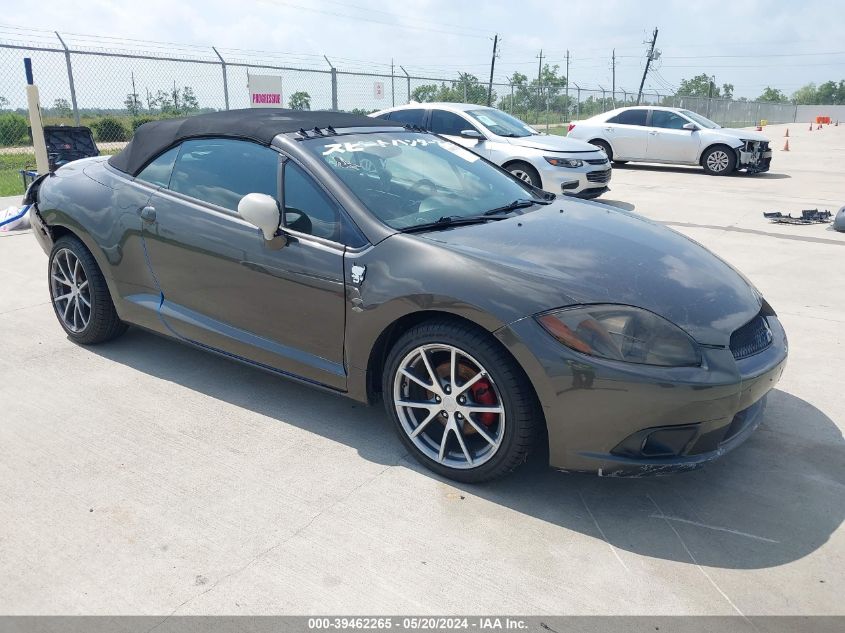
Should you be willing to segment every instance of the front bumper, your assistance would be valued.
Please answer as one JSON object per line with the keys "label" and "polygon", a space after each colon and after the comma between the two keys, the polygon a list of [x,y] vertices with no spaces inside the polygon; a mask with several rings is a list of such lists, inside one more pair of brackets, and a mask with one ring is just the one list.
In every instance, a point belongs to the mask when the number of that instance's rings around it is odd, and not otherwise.
{"label": "front bumper", "polygon": [[744,169],[750,174],[769,171],[773,154],[767,142],[748,141],[744,146],[737,148],[738,159],[737,164],[737,169]]}
{"label": "front bumper", "polygon": [[[594,198],[609,190],[608,185],[612,176],[612,169],[609,162],[594,165],[585,162],[584,166],[575,168],[557,167],[551,165],[541,158],[543,165],[535,165],[538,169],[543,189],[552,193],[576,196],[583,198]],[[597,157],[590,160],[601,160]]]}
{"label": "front bumper", "polygon": [[621,363],[585,356],[564,347],[550,336],[531,318],[523,319],[497,332],[498,337],[518,360],[532,381],[544,410],[548,431],[550,466],[569,471],[593,472],[603,476],[635,476],[692,470],[720,457],[746,440],[761,422],[765,396],[778,382],[786,364],[787,346],[785,334],[776,317],[767,317],[773,336],[772,344],[760,353],[736,361],[729,349],[702,348],[704,361],[701,367],[667,368]]}

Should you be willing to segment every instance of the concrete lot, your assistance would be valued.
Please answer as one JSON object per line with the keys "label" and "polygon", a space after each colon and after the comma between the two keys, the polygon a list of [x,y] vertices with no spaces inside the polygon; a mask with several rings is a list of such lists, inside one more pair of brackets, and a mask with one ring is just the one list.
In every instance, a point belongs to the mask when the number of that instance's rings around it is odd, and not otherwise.
{"label": "concrete lot", "polygon": [[838,209],[845,201],[845,126],[808,132],[805,125],[789,126],[791,153],[781,152],[785,125],[766,128],[776,148],[772,173],[755,177],[713,178],[696,169],[631,165],[615,170],[609,201],[669,225],[693,237],[742,270],[760,288],[779,313],[791,338],[790,362],[781,384],[771,395],[764,424],[746,444],[703,471],[659,479],[613,480],[549,472],[536,460],[508,479],[482,486],[457,485],[434,476],[407,456],[381,408],[365,408],[134,329],[112,344],[85,349],[65,338],[47,301],[46,258],[28,233],[0,237],[0,517],[0,614],[511,613],[540,614],[845,614],[845,444],[842,433],[845,423],[845,236],[822,226],[777,226],[762,220],[763,210]]}

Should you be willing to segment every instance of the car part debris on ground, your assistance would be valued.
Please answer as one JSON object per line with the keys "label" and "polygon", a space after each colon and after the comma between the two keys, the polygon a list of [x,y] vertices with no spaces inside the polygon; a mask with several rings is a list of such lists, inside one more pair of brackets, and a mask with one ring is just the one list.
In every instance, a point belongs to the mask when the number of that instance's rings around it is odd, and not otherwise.
{"label": "car part debris on ground", "polygon": [[831,212],[826,210],[821,212],[817,209],[801,210],[801,217],[794,217],[790,214],[785,215],[779,211],[771,212],[763,212],[765,218],[770,219],[773,223],[788,224],[809,224],[830,223],[832,216]]}

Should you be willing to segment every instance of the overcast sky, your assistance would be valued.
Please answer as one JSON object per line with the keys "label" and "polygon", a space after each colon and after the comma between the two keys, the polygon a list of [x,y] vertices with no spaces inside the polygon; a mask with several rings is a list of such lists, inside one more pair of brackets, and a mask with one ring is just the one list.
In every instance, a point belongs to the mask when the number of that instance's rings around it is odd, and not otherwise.
{"label": "overcast sky", "polygon": [[[0,24],[161,42],[283,52],[286,63],[325,64],[321,56],[325,54],[340,68],[387,70],[392,58],[413,74],[451,76],[463,69],[487,80],[493,33],[501,35],[501,53],[495,75],[501,80],[517,71],[536,77],[538,54],[542,48],[548,62],[564,67],[566,48],[571,52],[570,80],[583,86],[611,86],[610,55],[615,46],[617,55],[617,86],[636,91],[644,62],[645,42],[654,27],[660,28],[657,45],[662,55],[646,85],[665,94],[683,79],[703,72],[715,74],[717,83],[734,83],[737,96],[757,97],[768,84],[790,94],[803,83],[845,79],[845,1],[735,0],[731,2],[585,0],[521,0],[473,2],[458,0],[407,0],[391,3],[367,0],[244,0],[145,0],[138,2],[110,2],[103,0],[39,0],[37,10],[16,0],[0,0]],[[29,37],[28,33],[0,27],[0,39]]]}

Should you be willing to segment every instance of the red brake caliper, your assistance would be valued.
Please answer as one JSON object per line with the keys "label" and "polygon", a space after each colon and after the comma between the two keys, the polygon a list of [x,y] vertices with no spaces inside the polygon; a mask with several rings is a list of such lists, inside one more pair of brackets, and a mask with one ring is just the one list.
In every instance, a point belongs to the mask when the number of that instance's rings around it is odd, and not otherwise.
{"label": "red brake caliper", "polygon": [[[489,382],[486,378],[482,378],[470,388],[474,401],[480,405],[485,406],[491,406],[497,404],[496,396]],[[488,412],[478,414],[478,418],[485,426],[489,426],[495,423],[497,414]]]}

